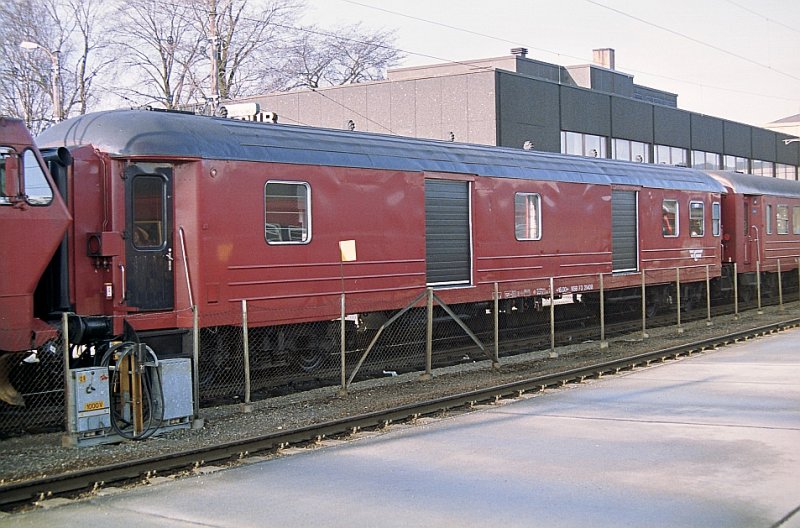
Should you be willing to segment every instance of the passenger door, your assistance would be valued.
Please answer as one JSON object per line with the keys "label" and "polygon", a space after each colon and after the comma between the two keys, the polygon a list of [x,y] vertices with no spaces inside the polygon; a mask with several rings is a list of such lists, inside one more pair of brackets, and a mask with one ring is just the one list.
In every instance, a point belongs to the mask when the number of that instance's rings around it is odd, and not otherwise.
{"label": "passenger door", "polygon": [[744,264],[750,264],[754,261],[760,261],[760,248],[763,244],[764,226],[762,212],[762,203],[763,199],[761,196],[745,195],[744,200]]}
{"label": "passenger door", "polygon": [[144,310],[169,310],[174,307],[173,240],[173,171],[171,166],[141,163],[130,165],[125,171],[126,203],[127,216],[126,223],[126,297],[128,306]]}

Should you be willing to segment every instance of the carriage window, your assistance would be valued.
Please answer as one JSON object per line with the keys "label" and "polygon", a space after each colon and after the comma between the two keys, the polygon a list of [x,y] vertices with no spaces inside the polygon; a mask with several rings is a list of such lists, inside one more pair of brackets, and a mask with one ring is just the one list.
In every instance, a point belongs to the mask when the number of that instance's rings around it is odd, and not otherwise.
{"label": "carriage window", "polygon": [[772,216],[773,218],[772,209],[772,205],[766,205],[766,233],[768,234],[772,234]]}
{"label": "carriage window", "polygon": [[793,220],[792,218],[793,226],[793,234],[800,234],[800,207],[796,206],[793,209]]}
{"label": "carriage window", "polygon": [[133,230],[132,237],[134,246],[138,249],[159,249],[163,247],[165,238],[166,194],[165,180],[161,177],[156,175],[136,175],[132,183],[133,195]]}
{"label": "carriage window", "polygon": [[700,202],[690,202],[689,207],[689,223],[690,233],[692,237],[702,237],[704,234],[704,203]]}
{"label": "carriage window", "polygon": [[515,196],[515,231],[517,240],[539,240],[541,237],[541,213],[540,208],[541,198],[539,194],[517,193]]}
{"label": "carriage window", "polygon": [[782,205],[777,205],[777,211],[776,226],[778,234],[789,234],[789,227],[788,206]]}
{"label": "carriage window", "polygon": [[718,202],[714,202],[712,205],[712,236],[720,236],[721,232],[721,204]]}
{"label": "carriage window", "polygon": [[11,204],[10,196],[8,194],[8,187],[6,167],[6,159],[13,156],[14,151],[8,147],[0,147],[0,204]]}
{"label": "carriage window", "polygon": [[35,205],[47,205],[53,200],[53,193],[48,182],[43,169],[33,151],[28,149],[23,152],[23,165],[24,190],[28,203]]}
{"label": "carriage window", "polygon": [[666,237],[673,237],[678,236],[678,226],[677,222],[678,216],[678,204],[677,200],[663,200],[662,205],[662,234]]}
{"label": "carriage window", "polygon": [[303,244],[310,242],[311,232],[311,223],[310,208],[311,204],[310,187],[307,183],[300,183],[273,181],[267,183],[265,187],[265,239],[270,244]]}

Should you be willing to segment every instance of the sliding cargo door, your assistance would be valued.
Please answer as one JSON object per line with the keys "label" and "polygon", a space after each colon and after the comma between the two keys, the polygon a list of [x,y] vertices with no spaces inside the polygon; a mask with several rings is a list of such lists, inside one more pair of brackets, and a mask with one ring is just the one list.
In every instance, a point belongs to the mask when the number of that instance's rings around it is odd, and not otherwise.
{"label": "sliding cargo door", "polygon": [[470,213],[470,183],[461,181],[425,179],[426,244],[426,268],[428,285],[458,285],[471,283],[471,236]]}
{"label": "sliding cargo door", "polygon": [[638,271],[638,236],[637,191],[630,191],[612,190],[612,272],[633,272]]}

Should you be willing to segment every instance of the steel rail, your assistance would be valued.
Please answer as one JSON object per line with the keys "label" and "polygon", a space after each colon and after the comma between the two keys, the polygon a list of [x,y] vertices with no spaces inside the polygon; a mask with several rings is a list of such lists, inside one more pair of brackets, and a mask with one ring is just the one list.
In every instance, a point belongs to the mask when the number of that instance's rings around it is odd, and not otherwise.
{"label": "steel rail", "polygon": [[287,445],[308,443],[325,437],[349,434],[362,429],[384,426],[388,424],[488,401],[496,401],[505,397],[519,397],[525,392],[557,386],[631,368],[656,361],[663,361],[722,346],[748,338],[766,335],[790,328],[800,326],[800,317],[703,340],[687,343],[659,350],[505,384],[356,416],[230,442],[219,445],[194,449],[52,476],[0,485],[0,506],[8,507],[22,505],[46,498],[89,491],[104,485],[135,480],[160,472],[175,472],[209,463],[237,459],[259,452],[273,450]]}

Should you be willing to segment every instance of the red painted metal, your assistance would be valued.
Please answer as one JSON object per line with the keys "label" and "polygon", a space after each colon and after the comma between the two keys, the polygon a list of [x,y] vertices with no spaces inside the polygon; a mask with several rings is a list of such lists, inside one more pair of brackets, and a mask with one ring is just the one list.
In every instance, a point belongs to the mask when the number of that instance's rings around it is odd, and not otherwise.
{"label": "red painted metal", "polygon": [[[49,175],[46,179],[54,193],[53,201],[48,205],[32,205],[26,202],[24,196],[11,196],[8,202],[0,205],[0,245],[3,249],[0,279],[0,351],[24,350],[41,344],[41,340],[46,338],[46,333],[36,332],[38,328],[34,316],[33,294],[40,278],[56,250],[70,222],[70,216]],[[43,166],[41,158],[34,146],[33,140],[21,120],[0,117],[0,145],[12,148],[19,157],[9,167],[22,167],[21,157],[24,150],[31,148]],[[5,180],[13,185],[19,176],[10,170],[5,173]],[[21,186],[15,186],[18,193]]]}

